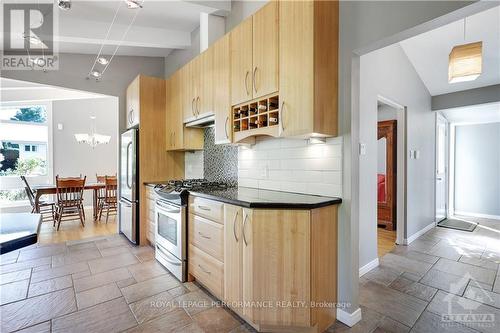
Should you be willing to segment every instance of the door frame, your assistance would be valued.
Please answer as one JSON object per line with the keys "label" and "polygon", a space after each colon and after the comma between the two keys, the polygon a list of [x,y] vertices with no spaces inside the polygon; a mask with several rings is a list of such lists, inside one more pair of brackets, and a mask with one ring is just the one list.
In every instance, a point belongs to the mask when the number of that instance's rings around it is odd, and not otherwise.
{"label": "door frame", "polygon": [[439,140],[438,139],[439,131],[438,127],[438,123],[440,120],[444,120],[445,126],[445,149],[444,153],[445,157],[445,174],[444,178],[445,184],[444,186],[445,190],[445,208],[444,212],[445,216],[443,220],[450,216],[450,153],[450,123],[440,112],[436,112],[435,119],[435,159],[434,178],[435,198],[434,202],[435,220],[436,225],[439,221],[437,221],[437,183],[438,161]]}
{"label": "door frame", "polygon": [[377,101],[381,102],[394,108],[397,110],[397,115],[396,119],[397,123],[396,158],[397,169],[396,180],[396,244],[400,245],[405,243],[405,238],[407,214],[407,153],[407,108],[391,99],[381,95],[377,95]]}

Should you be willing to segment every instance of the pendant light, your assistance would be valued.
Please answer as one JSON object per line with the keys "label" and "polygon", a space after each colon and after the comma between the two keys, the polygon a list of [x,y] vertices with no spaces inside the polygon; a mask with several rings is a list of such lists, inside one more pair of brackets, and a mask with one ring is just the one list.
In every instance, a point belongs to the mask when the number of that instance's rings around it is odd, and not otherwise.
{"label": "pendant light", "polygon": [[[449,55],[449,60],[448,77],[449,83],[454,83],[472,81],[478,78],[482,72],[482,41],[454,46]],[[464,42],[466,39],[466,18],[464,18]]]}

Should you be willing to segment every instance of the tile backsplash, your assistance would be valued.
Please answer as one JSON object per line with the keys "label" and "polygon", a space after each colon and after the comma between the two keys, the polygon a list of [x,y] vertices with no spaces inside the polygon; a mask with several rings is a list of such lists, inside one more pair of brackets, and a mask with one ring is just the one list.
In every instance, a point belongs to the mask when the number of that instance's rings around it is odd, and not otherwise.
{"label": "tile backsplash", "polygon": [[238,154],[238,185],[248,187],[329,196],[342,197],[342,137],[328,138],[325,144],[309,144],[306,140],[263,138],[258,138],[256,144],[249,148],[245,147],[239,147]]}

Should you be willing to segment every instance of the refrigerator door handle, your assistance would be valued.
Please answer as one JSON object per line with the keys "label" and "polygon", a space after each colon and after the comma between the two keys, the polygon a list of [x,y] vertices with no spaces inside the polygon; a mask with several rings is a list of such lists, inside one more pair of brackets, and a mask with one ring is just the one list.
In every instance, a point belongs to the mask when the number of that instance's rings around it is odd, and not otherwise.
{"label": "refrigerator door handle", "polygon": [[132,144],[132,142],[129,142],[127,146],[126,161],[126,183],[128,188],[131,189],[132,189],[132,187],[129,181],[129,156],[130,148]]}

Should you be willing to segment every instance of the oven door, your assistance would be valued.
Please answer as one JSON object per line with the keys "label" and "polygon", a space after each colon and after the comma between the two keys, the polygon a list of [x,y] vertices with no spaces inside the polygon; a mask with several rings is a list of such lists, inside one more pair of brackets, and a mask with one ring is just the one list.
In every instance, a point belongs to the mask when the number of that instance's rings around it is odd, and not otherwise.
{"label": "oven door", "polygon": [[185,207],[170,204],[164,201],[158,200],[155,205],[156,215],[156,223],[155,240],[158,244],[180,260],[186,260],[186,226]]}

